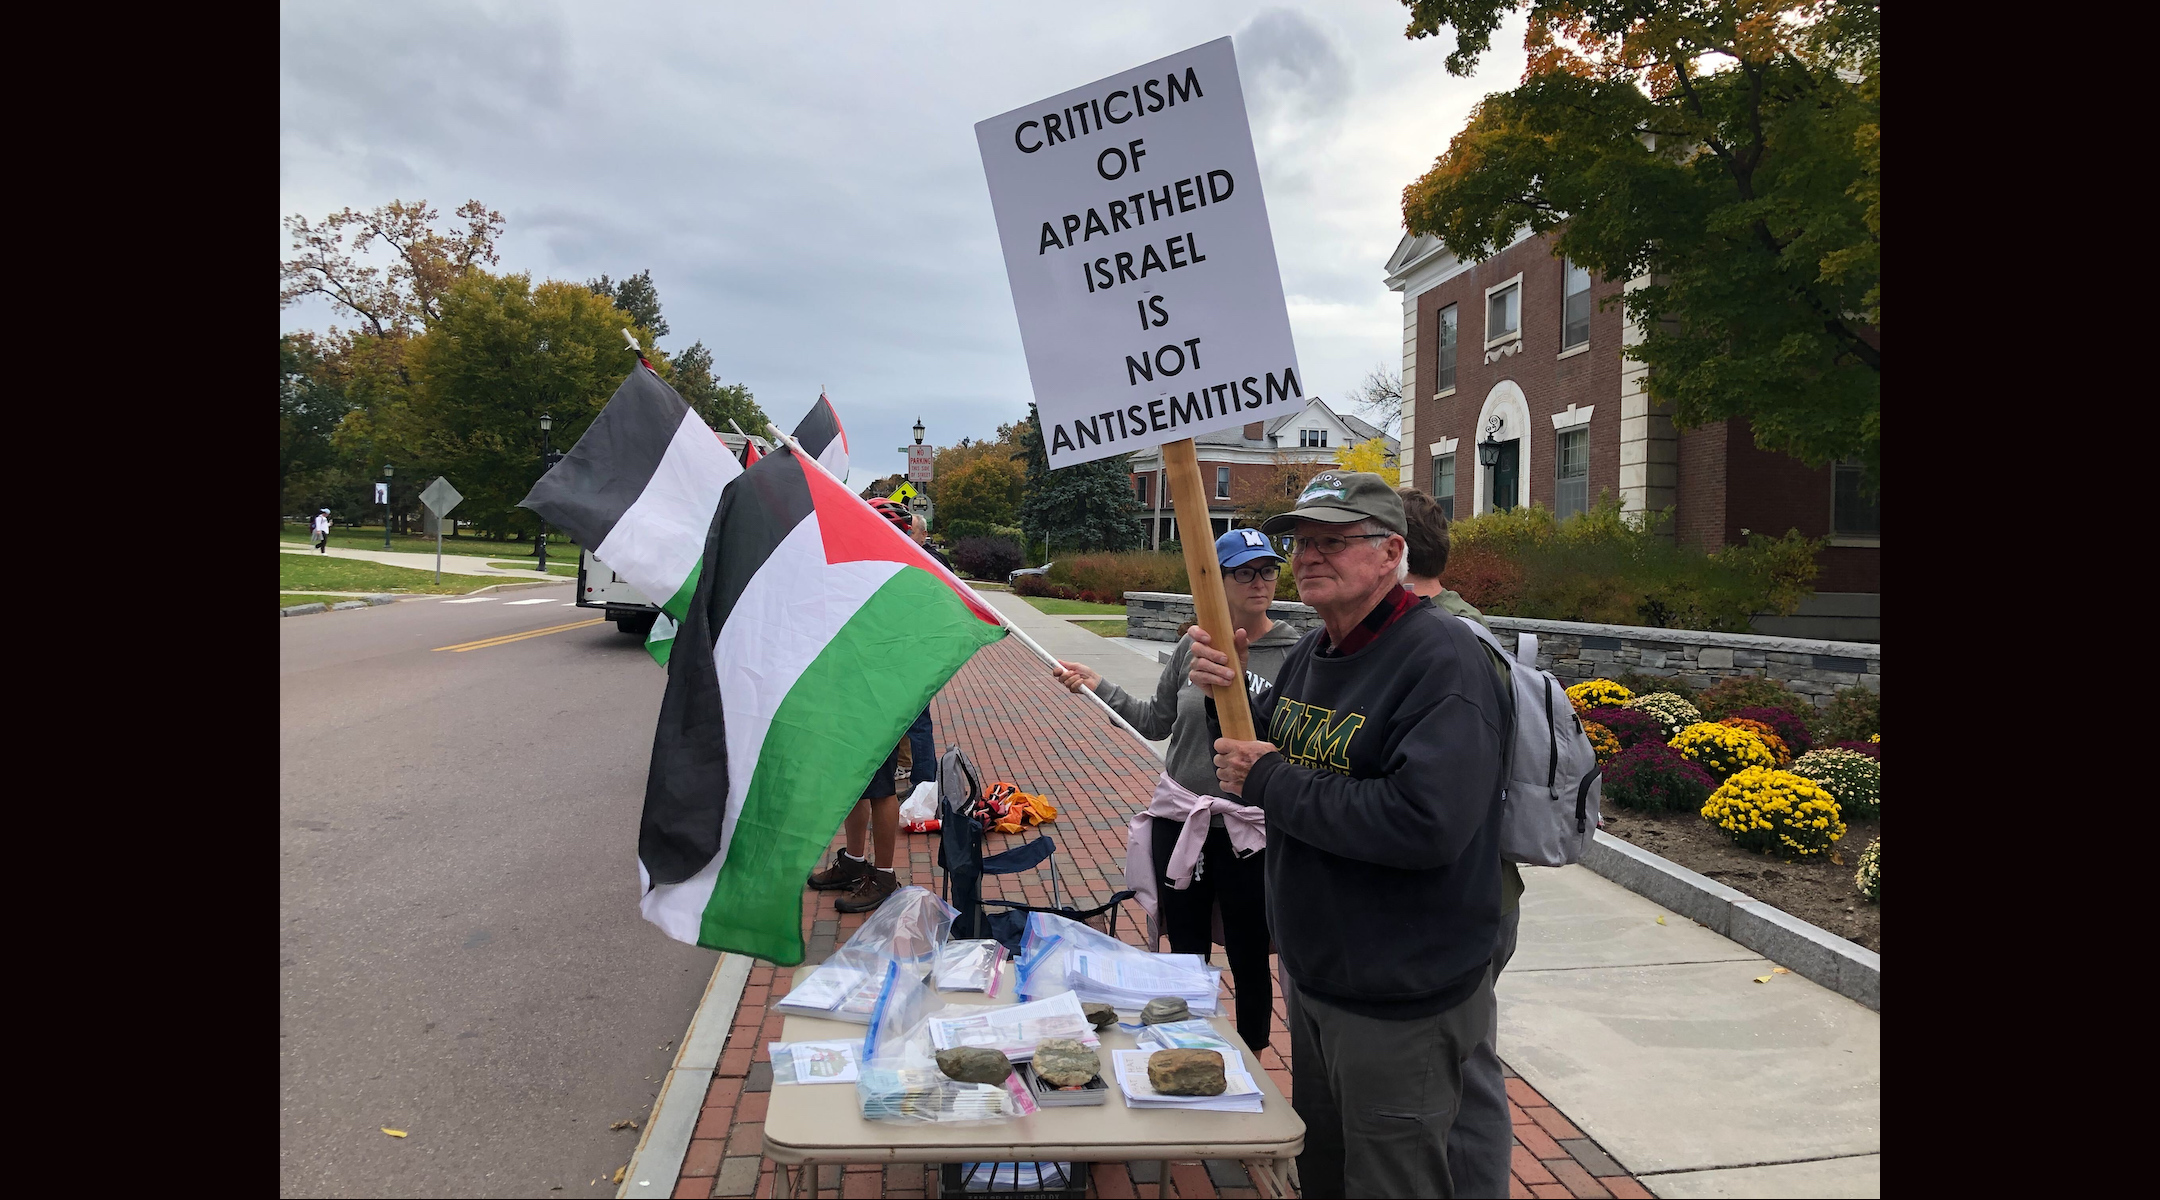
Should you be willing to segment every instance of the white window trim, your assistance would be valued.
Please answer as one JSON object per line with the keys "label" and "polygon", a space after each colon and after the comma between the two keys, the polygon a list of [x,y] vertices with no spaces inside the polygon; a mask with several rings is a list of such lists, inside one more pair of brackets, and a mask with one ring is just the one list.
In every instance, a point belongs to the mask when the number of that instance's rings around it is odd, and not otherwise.
{"label": "white window trim", "polygon": [[[1488,349],[1512,341],[1520,341],[1524,308],[1522,296],[1519,289],[1524,277],[1521,271],[1512,277],[1485,289],[1483,311],[1489,336],[1490,330],[1490,300],[1494,294],[1511,286],[1518,287],[1517,316],[1517,328],[1496,338],[1488,336],[1484,342],[1484,348]],[[1460,318],[1458,314],[1458,370],[1460,353]]]}
{"label": "white window trim", "polygon": [[[1562,262],[1562,278],[1560,315],[1561,325],[1560,336],[1564,338],[1566,334],[1566,302],[1569,297],[1567,286],[1567,275],[1569,267],[1574,265],[1571,260],[1563,256],[1560,261]],[[1563,358],[1587,350],[1592,342],[1587,335],[1584,342],[1561,351],[1555,358]],[[1591,314],[1593,321],[1598,307],[1595,298],[1596,278],[1595,274],[1590,274],[1590,286],[1585,292],[1591,297]]]}
{"label": "white window trim", "polygon": [[1452,386],[1448,388],[1434,393],[1431,399],[1438,400],[1454,395],[1458,391],[1456,387]]}
{"label": "white window trim", "polygon": [[[1481,408],[1473,437],[1482,443],[1489,420],[1496,415],[1502,418],[1499,440],[1519,439],[1518,482],[1519,492],[1518,507],[1531,504],[1530,464],[1533,460],[1532,435],[1534,431],[1526,398],[1520,386],[1514,380],[1501,380],[1494,385]],[[1470,456],[1473,478],[1472,516],[1488,512],[1488,470],[1474,451]],[[1463,465],[1458,461],[1458,477]]]}
{"label": "white window trim", "polygon": [[1561,351],[1555,356],[1556,360],[1569,358],[1586,352],[1591,349],[1591,342],[1586,341],[1573,347]]}
{"label": "white window trim", "polygon": [[1590,424],[1595,405],[1579,406],[1571,403],[1565,412],[1551,414],[1552,426],[1556,433]]}
{"label": "white window trim", "polygon": [[1456,453],[1459,443],[1459,438],[1444,437],[1440,440],[1429,444],[1429,455],[1433,457]]}
{"label": "white window trim", "polygon": [[1832,547],[1871,548],[1880,548],[1880,536],[1850,535],[1830,536],[1826,544]]}

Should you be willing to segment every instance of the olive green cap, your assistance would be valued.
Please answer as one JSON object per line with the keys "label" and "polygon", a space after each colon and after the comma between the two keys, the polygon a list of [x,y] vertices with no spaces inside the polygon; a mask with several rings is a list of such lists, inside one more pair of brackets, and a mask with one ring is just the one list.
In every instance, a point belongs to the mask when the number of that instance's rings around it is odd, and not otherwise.
{"label": "olive green cap", "polygon": [[1300,519],[1331,524],[1348,524],[1370,519],[1399,535],[1406,535],[1407,526],[1403,504],[1394,486],[1375,473],[1331,470],[1316,475],[1303,489],[1293,510],[1269,519],[1259,527],[1268,535],[1289,533]]}

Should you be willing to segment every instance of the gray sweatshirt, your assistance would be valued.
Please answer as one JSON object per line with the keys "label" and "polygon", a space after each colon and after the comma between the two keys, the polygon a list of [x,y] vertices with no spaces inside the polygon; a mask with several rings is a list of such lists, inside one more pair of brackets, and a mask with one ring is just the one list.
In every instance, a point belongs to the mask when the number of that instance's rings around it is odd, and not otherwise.
{"label": "gray sweatshirt", "polygon": [[[1207,728],[1204,692],[1190,684],[1191,639],[1189,634],[1180,639],[1159,680],[1153,698],[1139,699],[1105,678],[1094,691],[1143,735],[1152,740],[1169,735],[1164,770],[1179,784],[1198,795],[1220,795],[1213,763],[1212,739]],[[1256,694],[1273,683],[1290,648],[1298,642],[1302,632],[1277,621],[1265,636],[1249,647],[1246,666],[1248,691]]]}

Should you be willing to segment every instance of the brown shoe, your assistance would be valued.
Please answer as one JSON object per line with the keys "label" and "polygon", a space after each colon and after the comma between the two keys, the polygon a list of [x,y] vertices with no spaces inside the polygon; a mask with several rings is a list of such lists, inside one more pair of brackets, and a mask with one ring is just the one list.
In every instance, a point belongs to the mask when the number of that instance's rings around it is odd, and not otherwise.
{"label": "brown shoe", "polygon": [[869,875],[859,880],[836,901],[836,909],[843,913],[859,913],[877,908],[898,889],[896,874],[890,872],[872,869]]}
{"label": "brown shoe", "polygon": [[833,865],[826,870],[815,872],[808,879],[809,887],[819,891],[848,889],[864,878],[874,873],[874,869],[868,860],[856,860],[841,852],[836,852]]}

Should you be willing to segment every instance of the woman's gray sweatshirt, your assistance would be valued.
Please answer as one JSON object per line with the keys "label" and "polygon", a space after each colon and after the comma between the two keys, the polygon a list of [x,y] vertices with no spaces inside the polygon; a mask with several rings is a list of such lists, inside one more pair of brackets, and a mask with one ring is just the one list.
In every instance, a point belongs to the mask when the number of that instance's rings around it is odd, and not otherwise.
{"label": "woman's gray sweatshirt", "polygon": [[[1105,678],[1094,691],[1150,741],[1168,736],[1165,770],[1178,784],[1199,795],[1220,795],[1213,763],[1213,739],[1208,730],[1204,692],[1190,684],[1191,640],[1189,633],[1179,640],[1151,698],[1139,699]],[[1275,681],[1289,649],[1298,642],[1302,632],[1277,621],[1267,634],[1249,647],[1246,666],[1248,691],[1255,696]]]}

